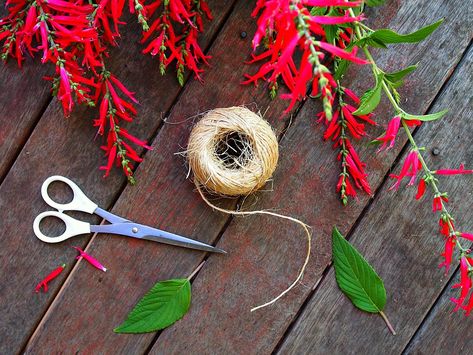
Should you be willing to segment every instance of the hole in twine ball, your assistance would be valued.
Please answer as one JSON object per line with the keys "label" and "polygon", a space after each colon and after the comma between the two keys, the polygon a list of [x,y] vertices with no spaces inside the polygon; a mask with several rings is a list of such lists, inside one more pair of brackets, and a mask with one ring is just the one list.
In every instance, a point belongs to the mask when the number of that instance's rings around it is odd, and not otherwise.
{"label": "hole in twine ball", "polygon": [[208,112],[194,127],[190,135],[187,152],[188,161],[196,182],[211,192],[223,195],[232,196],[247,195],[261,188],[271,177],[276,167],[279,155],[277,139],[270,125],[259,115],[243,107],[232,107],[228,108],[219,108]]}

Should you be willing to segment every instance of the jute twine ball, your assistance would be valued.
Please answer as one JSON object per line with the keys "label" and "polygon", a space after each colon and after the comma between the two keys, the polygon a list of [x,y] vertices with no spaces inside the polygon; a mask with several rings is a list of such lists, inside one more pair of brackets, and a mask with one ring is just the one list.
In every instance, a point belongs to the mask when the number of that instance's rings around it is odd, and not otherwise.
{"label": "jute twine ball", "polygon": [[202,185],[209,191],[221,195],[232,196],[247,195],[264,186],[275,170],[279,156],[277,139],[270,125],[261,117],[257,114],[244,107],[217,108],[206,113],[198,123],[194,126],[189,139],[187,154],[188,161],[194,176],[196,184]]}

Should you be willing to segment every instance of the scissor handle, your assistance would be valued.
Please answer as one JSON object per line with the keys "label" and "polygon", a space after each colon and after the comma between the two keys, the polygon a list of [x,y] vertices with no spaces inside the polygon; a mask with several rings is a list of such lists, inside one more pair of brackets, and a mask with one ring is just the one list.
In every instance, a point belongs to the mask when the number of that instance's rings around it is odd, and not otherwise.
{"label": "scissor handle", "polygon": [[[39,214],[35,219],[33,225],[33,229],[35,234],[38,238],[44,242],[51,243],[57,243],[78,235],[90,233],[90,224],[86,222],[79,221],[61,212],[55,211],[47,211]],[[61,219],[64,223],[66,227],[65,232],[61,235],[57,237],[48,237],[42,233],[39,227],[41,220],[47,217],[55,217]]]}
{"label": "scissor handle", "polygon": [[[68,210],[72,210],[81,211],[92,214],[96,210],[98,206],[87,197],[82,191],[74,182],[67,178],[62,176],[56,175],[47,178],[44,182],[41,189],[41,193],[43,198],[47,204],[61,212]],[[68,185],[72,189],[73,193],[73,198],[71,202],[64,204],[59,203],[52,200],[48,193],[48,188],[51,183],[58,181],[62,182]]]}

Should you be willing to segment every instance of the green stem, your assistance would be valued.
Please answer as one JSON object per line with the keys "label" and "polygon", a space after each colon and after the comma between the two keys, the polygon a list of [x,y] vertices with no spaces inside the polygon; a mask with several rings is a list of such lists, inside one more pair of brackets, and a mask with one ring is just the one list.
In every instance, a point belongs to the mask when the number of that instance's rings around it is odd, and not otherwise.
{"label": "green stem", "polygon": [[[433,190],[435,196],[441,196],[442,194],[437,186],[436,179],[434,175],[427,165],[413,137],[411,132],[404,119],[401,119],[402,125],[410,143],[412,150],[416,151],[417,155],[425,174],[426,178]],[[384,79],[382,85],[383,90],[391,103],[397,114],[407,114],[397,103]],[[375,76],[378,74],[383,72],[377,65],[368,48],[362,47],[363,51],[370,62],[372,67],[372,70]],[[456,235],[454,227],[451,221],[452,218],[442,199],[441,202],[441,212],[445,214],[449,218],[447,218],[450,235]],[[371,29],[358,22],[354,22],[355,32],[358,39],[362,38],[361,28],[365,28],[370,31],[372,31]],[[468,251],[468,248],[464,248],[459,241],[457,237],[455,240],[456,244],[461,251],[462,256]],[[355,17],[353,10],[349,9],[350,16]],[[382,311],[381,314],[383,316]]]}

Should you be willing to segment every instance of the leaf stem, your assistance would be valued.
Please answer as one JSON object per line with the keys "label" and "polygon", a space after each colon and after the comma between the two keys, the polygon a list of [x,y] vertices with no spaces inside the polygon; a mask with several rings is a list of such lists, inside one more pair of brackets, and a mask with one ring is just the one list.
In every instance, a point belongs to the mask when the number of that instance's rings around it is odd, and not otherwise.
{"label": "leaf stem", "polygon": [[205,264],[206,260],[205,260],[201,262],[197,267],[191,274],[191,275],[186,278],[190,281],[191,281],[191,280],[200,270],[203,266]]}
{"label": "leaf stem", "polygon": [[382,317],[386,324],[388,328],[391,332],[394,336],[395,335],[397,334],[389,320],[386,315],[383,311],[380,311],[379,313],[381,317]]}

